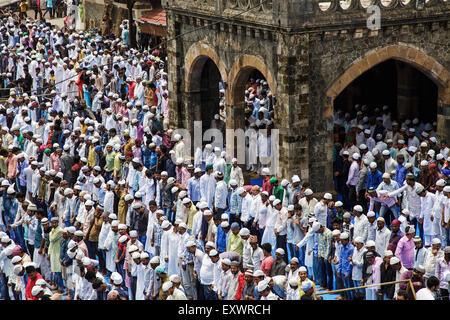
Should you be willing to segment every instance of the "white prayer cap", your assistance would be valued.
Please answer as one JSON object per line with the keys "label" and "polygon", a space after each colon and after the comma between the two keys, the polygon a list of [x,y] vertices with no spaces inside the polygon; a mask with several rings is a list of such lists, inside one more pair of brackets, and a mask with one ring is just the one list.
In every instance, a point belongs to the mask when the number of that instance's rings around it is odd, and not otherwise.
{"label": "white prayer cap", "polygon": [[162,286],[162,290],[165,292],[169,290],[171,288],[172,288],[173,285],[171,281],[168,281],[164,282]]}
{"label": "white prayer cap", "polygon": [[315,221],[316,222],[313,222],[312,228],[313,232],[316,232],[320,229],[321,225],[319,222]]}
{"label": "white prayer cap", "polygon": [[343,206],[343,202],[339,201],[338,201],[336,202],[335,203],[335,207],[342,207]]}
{"label": "white prayer cap", "polygon": [[262,191],[261,194],[266,196],[269,197],[269,193],[266,191]]}
{"label": "white prayer cap", "polygon": [[76,230],[78,231],[75,231],[74,235],[78,237],[84,237],[84,232],[80,230]]}
{"label": "white prayer cap", "polygon": [[36,297],[37,296],[44,290],[41,286],[36,285],[34,286],[33,287],[31,291],[31,294]]}
{"label": "white prayer cap", "polygon": [[364,132],[364,134],[369,134],[370,135],[371,134],[371,130],[367,129],[365,129]]}
{"label": "white prayer cap", "polygon": [[393,252],[390,250],[386,250],[384,253],[384,257],[393,256]]}
{"label": "white prayer cap", "polygon": [[188,225],[187,227],[186,223],[182,222],[180,223],[179,223],[178,227],[181,228],[188,229]]}
{"label": "white prayer cap", "polygon": [[290,211],[294,211],[294,205],[288,205],[287,210]]}
{"label": "white prayer cap", "polygon": [[186,197],[182,200],[183,205],[184,204],[187,204],[191,202],[190,198]]}
{"label": "white prayer cap", "polygon": [[151,260],[150,259],[150,264],[159,264],[160,262],[160,257],[158,256],[153,256]]}
{"label": "white prayer cap", "polygon": [[347,232],[344,232],[340,234],[340,239],[345,240],[349,238],[349,236]]}
{"label": "white prayer cap", "polygon": [[185,190],[182,190],[181,192],[180,190],[179,197],[182,198],[186,197],[187,193]]}
{"label": "white prayer cap", "polygon": [[203,212],[203,216],[213,215],[212,211],[210,210],[206,210]]}
{"label": "white prayer cap", "polygon": [[438,161],[443,159],[444,157],[444,155],[443,155],[440,153],[436,155],[436,160],[438,160]]}
{"label": "white prayer cap", "polygon": [[365,244],[366,247],[375,247],[375,242],[372,240],[368,240]]}
{"label": "white prayer cap", "polygon": [[270,175],[270,171],[269,168],[263,168],[262,171],[262,175]]}
{"label": "white prayer cap", "polygon": [[22,261],[22,257],[18,256],[14,256],[11,260],[11,263],[14,264],[18,263],[18,262]]}
{"label": "white prayer cap", "polygon": [[134,238],[138,236],[138,234],[136,230],[131,230],[129,234],[130,236],[130,237]]}
{"label": "white prayer cap", "polygon": [[76,242],[72,240],[70,240],[68,244],[68,249],[70,250],[74,248],[76,246]]}
{"label": "white prayer cap", "polygon": [[127,225],[125,224],[119,224],[118,229],[121,230],[126,230],[127,229]]}
{"label": "white prayer cap", "polygon": [[223,228],[225,228],[229,227],[229,223],[227,221],[223,221],[221,224],[222,229]]}
{"label": "white prayer cap", "polygon": [[325,193],[323,197],[323,198],[328,200],[332,200],[332,195],[329,193]]}
{"label": "white prayer cap", "polygon": [[14,274],[17,276],[21,273],[24,267],[20,264],[16,265],[15,265],[13,269]]}
{"label": "white prayer cap", "polygon": [[112,220],[111,226],[113,227],[117,227],[119,225],[119,221],[118,220],[114,220],[113,222]]}
{"label": "white prayer cap", "polygon": [[246,192],[244,188],[243,187],[239,187],[236,191],[237,194],[240,195],[245,192]]}
{"label": "white prayer cap", "polygon": [[286,254],[285,253],[284,249],[280,248],[278,248],[278,250],[277,248],[275,252],[281,254],[282,255]]}
{"label": "white prayer cap", "polygon": [[249,236],[250,234],[250,233],[249,229],[245,228],[243,228],[239,231],[239,235],[242,236]]}
{"label": "white prayer cap", "polygon": [[235,179],[231,179],[229,182],[230,185],[232,186],[236,186],[237,185],[237,181]]}
{"label": "white prayer cap", "polygon": [[218,255],[218,252],[214,249],[213,249],[209,252],[209,256],[212,257]]}
{"label": "white prayer cap", "polygon": [[292,183],[300,182],[301,181],[298,175],[294,175],[293,177],[292,175]]}
{"label": "white prayer cap", "polygon": [[372,151],[372,153],[374,156],[379,154],[379,150],[377,148],[373,148]]}
{"label": "white prayer cap", "polygon": [[138,252],[133,252],[132,257],[133,261],[135,259],[140,259],[141,258],[141,254]]}
{"label": "white prayer cap", "polygon": [[124,198],[125,201],[129,201],[133,199],[134,197],[130,194],[126,194]]}
{"label": "white prayer cap", "polygon": [[187,240],[185,247],[189,247],[196,246],[196,245],[195,241],[189,240],[188,242]]}
{"label": "white prayer cap", "polygon": [[436,183],[437,187],[438,186],[444,187],[446,183],[444,179],[439,179]]}
{"label": "white prayer cap", "polygon": [[390,258],[390,265],[394,265],[399,263],[400,262],[399,258],[398,258],[395,256],[394,256]]}
{"label": "white prayer cap", "polygon": [[412,164],[410,163],[406,163],[405,166],[406,169],[408,169],[412,167]]}
{"label": "white prayer cap", "polygon": [[87,200],[85,203],[85,206],[93,206],[94,204],[95,203],[91,200]]}
{"label": "white prayer cap", "polygon": [[170,226],[170,222],[166,220],[164,220],[161,225],[161,228],[164,229],[165,229]]}
{"label": "white prayer cap", "polygon": [[71,226],[67,228],[67,232],[72,233],[70,234],[74,234],[76,232],[76,228],[73,226]]}
{"label": "white prayer cap", "polygon": [[179,141],[181,139],[181,135],[177,133],[177,134],[174,135],[173,138],[175,141]]}
{"label": "white prayer cap", "polygon": [[122,235],[121,237],[120,235],[119,241],[120,243],[124,243],[128,238],[126,235]]}
{"label": "white prayer cap", "polygon": [[197,204],[197,205],[199,209],[203,209],[209,206],[208,205],[206,202],[202,201]]}
{"label": "white prayer cap", "polygon": [[281,200],[277,199],[276,198],[273,202],[273,205],[274,207],[281,203]]}
{"label": "white prayer cap", "polygon": [[168,184],[170,185],[171,184],[175,182],[177,180],[173,177],[169,177],[171,178],[168,178],[167,183]]}
{"label": "white prayer cap", "polygon": [[386,150],[383,150],[382,154],[385,156],[389,156],[390,154],[389,150],[385,149]]}
{"label": "white prayer cap", "polygon": [[134,209],[138,209],[142,207],[143,206],[142,202],[135,202],[132,204],[132,208]]}
{"label": "white prayer cap", "polygon": [[268,282],[265,278],[265,280],[260,281],[257,286],[258,292],[261,292],[265,290],[269,287],[269,280]]}
{"label": "white prayer cap", "polygon": [[432,241],[432,245],[441,244],[441,240],[438,238],[433,238]]}
{"label": "white prayer cap", "polygon": [[377,166],[376,162],[371,162],[369,166],[369,167],[373,169],[377,168]]}
{"label": "white prayer cap", "polygon": [[140,258],[142,259],[149,258],[149,256],[147,252],[143,252],[141,253],[140,254]]}
{"label": "white prayer cap", "polygon": [[339,235],[341,234],[340,230],[336,229],[332,231],[332,235],[334,236]]}
{"label": "white prayer cap", "polygon": [[114,284],[116,285],[120,285],[122,283],[123,279],[121,275],[117,272],[113,272],[110,277]]}
{"label": "white prayer cap", "polygon": [[420,164],[422,166],[428,166],[428,161],[426,160],[422,160]]}
{"label": "white prayer cap", "polygon": [[[375,215],[376,215],[374,211],[368,211],[367,213],[367,217],[375,217]],[[355,209],[356,211],[356,208]]]}
{"label": "white prayer cap", "polygon": [[[174,274],[169,277],[169,281],[173,283],[181,283],[181,280],[180,276],[179,276],[175,274]],[[142,254],[141,255],[142,257]]]}
{"label": "white prayer cap", "polygon": [[281,182],[281,186],[284,187],[288,185],[289,183],[289,181],[285,179],[284,178]]}
{"label": "white prayer cap", "polygon": [[352,156],[352,157],[354,160],[358,160],[360,157],[360,155],[359,154],[355,152]]}
{"label": "white prayer cap", "polygon": [[386,173],[383,173],[382,177],[383,179],[387,179],[391,177],[389,173],[385,172]]}

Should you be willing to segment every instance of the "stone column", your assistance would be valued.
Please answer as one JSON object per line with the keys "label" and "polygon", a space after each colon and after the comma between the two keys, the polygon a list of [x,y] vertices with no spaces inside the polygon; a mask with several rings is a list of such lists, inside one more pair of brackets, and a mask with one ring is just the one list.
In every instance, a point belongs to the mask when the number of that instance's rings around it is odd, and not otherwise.
{"label": "stone column", "polygon": [[447,139],[447,145],[450,141],[450,87],[446,87],[438,86],[438,95],[437,118],[437,135],[438,139]]}
{"label": "stone column", "polygon": [[275,109],[275,128],[279,130],[279,136],[278,169],[276,173],[278,177],[290,178],[295,174],[299,175],[302,181],[311,181],[311,153],[310,128],[309,123],[311,120],[309,113],[309,60],[308,35],[297,36],[285,35],[280,35],[278,44],[277,102]]}

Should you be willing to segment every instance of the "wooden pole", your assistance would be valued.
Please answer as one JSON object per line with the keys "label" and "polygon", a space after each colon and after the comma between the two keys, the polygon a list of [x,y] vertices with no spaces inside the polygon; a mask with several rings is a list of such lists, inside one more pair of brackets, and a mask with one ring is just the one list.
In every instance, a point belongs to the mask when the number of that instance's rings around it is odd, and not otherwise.
{"label": "wooden pole", "polygon": [[[361,286],[358,287],[348,288],[336,290],[325,292],[316,292],[313,295],[315,301],[317,295],[332,294],[336,293],[349,291],[354,290],[368,288],[393,284],[404,282],[409,282],[412,287],[412,283],[410,278],[405,280],[401,280],[388,282],[376,284]],[[415,294],[414,287],[413,289],[413,293],[414,299],[416,299]]]}

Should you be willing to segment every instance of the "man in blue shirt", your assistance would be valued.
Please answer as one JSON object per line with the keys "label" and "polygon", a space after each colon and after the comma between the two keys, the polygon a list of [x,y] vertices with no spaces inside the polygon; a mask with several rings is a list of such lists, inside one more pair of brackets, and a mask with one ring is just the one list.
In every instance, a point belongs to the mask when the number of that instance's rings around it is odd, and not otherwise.
{"label": "man in blue shirt", "polygon": [[399,154],[397,157],[397,162],[398,164],[396,168],[395,180],[400,188],[403,184],[405,180],[407,172],[407,170],[404,166],[404,160],[405,162],[404,156],[403,154]]}
{"label": "man in blue shirt", "polygon": [[[339,257],[339,263],[337,267],[337,275],[342,279],[345,288],[352,288],[352,269],[353,265],[351,259],[353,255],[354,247],[353,245],[349,243],[349,237],[348,233],[344,232],[340,235],[341,247]],[[354,294],[350,290],[347,295],[348,298],[352,299]]]}
{"label": "man in blue shirt", "polygon": [[226,221],[224,221],[218,226],[217,231],[217,240],[216,242],[217,250],[219,254],[226,251],[227,245],[227,241],[230,229],[230,224]]}
{"label": "man in blue shirt", "polygon": [[370,189],[372,186],[375,190],[378,186],[382,181],[382,173],[378,170],[377,169],[377,165],[375,162],[371,162],[369,166],[370,169],[367,178],[366,189]]}
{"label": "man in blue shirt", "polygon": [[195,205],[201,199],[200,186],[200,177],[202,176],[202,172],[200,168],[196,168],[194,171],[194,176],[191,177],[188,181],[187,187],[188,191],[188,196],[192,201]]}

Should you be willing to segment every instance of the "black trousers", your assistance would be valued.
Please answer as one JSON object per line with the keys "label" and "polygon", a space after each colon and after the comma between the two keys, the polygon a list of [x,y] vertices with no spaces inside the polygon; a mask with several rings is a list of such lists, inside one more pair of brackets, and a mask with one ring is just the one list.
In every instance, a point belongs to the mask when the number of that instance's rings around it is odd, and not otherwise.
{"label": "black trousers", "polygon": [[288,263],[288,254],[286,242],[287,235],[277,235],[276,238],[276,243],[277,249],[280,248],[282,248],[285,252],[283,258],[286,263]]}
{"label": "black trousers", "polygon": [[350,185],[348,190],[348,198],[350,209],[348,210],[352,210],[353,208],[356,204],[357,199],[356,198],[356,187],[351,185]]}

